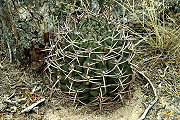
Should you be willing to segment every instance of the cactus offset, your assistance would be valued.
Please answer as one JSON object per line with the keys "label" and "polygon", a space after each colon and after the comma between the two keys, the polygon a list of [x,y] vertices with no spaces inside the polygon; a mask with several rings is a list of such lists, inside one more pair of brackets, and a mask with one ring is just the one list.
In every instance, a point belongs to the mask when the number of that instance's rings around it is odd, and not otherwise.
{"label": "cactus offset", "polygon": [[86,15],[78,20],[80,21],[73,26],[70,31],[66,32],[65,34],[61,34],[59,38],[59,42],[53,43],[54,47],[51,54],[54,54],[47,58],[50,68],[54,68],[53,73],[55,77],[60,80],[60,89],[65,93],[69,95],[73,98],[74,102],[76,102],[90,106],[99,106],[102,111],[103,105],[113,103],[113,101],[120,100],[122,95],[127,92],[127,88],[131,82],[132,78],[132,71],[129,62],[130,58],[132,55],[131,46],[131,42],[124,39],[122,30],[119,30],[119,25],[112,22],[106,16],[90,15]]}

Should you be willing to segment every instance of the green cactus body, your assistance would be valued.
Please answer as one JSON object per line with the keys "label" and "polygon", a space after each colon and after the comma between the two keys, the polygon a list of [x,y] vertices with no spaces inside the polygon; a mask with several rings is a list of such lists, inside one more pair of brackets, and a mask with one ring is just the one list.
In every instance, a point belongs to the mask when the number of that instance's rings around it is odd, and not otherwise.
{"label": "green cactus body", "polygon": [[53,72],[54,76],[60,75],[61,77],[56,79],[60,79],[60,87],[62,91],[75,98],[75,102],[85,104],[91,106],[102,106],[107,103],[112,103],[112,101],[120,100],[120,94],[124,92],[125,93],[127,92],[127,88],[132,78],[132,71],[128,59],[132,53],[129,49],[130,41],[123,40],[121,32],[117,28],[118,25],[114,24],[111,24],[109,20],[105,17],[101,16],[95,16],[91,15],[91,17],[84,17],[79,20],[79,23],[75,24],[76,28],[70,28],[73,30],[65,35],[62,35],[63,40],[58,42],[60,48],[56,47],[54,48],[63,50],[62,53],[58,53],[51,61],[56,60],[57,66],[59,66],[53,69],[58,69]]}

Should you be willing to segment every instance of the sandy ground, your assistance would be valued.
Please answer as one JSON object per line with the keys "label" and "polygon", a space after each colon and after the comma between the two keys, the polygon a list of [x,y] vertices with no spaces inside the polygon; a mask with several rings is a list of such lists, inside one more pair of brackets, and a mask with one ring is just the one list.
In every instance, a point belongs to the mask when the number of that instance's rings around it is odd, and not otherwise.
{"label": "sandy ground", "polygon": [[[140,89],[137,89],[133,94],[133,98],[132,98],[125,103],[126,104],[122,106],[122,105],[119,106],[120,108],[110,113],[102,114],[96,114],[96,112],[89,113],[85,113],[87,112],[86,108],[82,107],[75,110],[74,107],[72,107],[66,108],[62,106],[58,106],[53,109],[50,109],[46,111],[44,118],[47,120],[137,120],[140,116],[142,113],[144,108],[142,104],[143,98],[143,94]],[[57,101],[53,103],[58,103]]]}

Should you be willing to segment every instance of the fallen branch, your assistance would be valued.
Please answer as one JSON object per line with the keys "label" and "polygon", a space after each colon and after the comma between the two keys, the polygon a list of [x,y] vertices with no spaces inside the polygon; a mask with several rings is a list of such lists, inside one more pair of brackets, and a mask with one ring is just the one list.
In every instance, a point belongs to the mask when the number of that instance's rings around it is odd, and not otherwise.
{"label": "fallen branch", "polygon": [[156,89],[150,79],[142,72],[135,68],[137,67],[137,66],[131,63],[133,69],[143,76],[150,84],[153,90],[155,98],[148,106],[145,110],[144,112],[138,120],[142,120],[145,119],[146,116],[149,111],[155,104],[158,100],[158,95]]}
{"label": "fallen branch", "polygon": [[21,113],[28,112],[36,106],[41,103],[45,101],[45,98],[43,98],[38,101],[39,102],[34,103],[23,110],[22,109]]}
{"label": "fallen branch", "polygon": [[158,100],[158,97],[155,97],[155,98],[149,105],[145,110],[144,112],[138,120],[144,120],[146,116],[149,111],[155,104]]}
{"label": "fallen branch", "polygon": [[27,99],[25,98],[21,98],[23,99],[20,99],[12,101],[8,99],[4,101],[4,102],[12,104],[17,104]]}
{"label": "fallen branch", "polygon": [[12,51],[10,45],[8,41],[5,42],[7,42],[8,52],[9,50],[9,55],[10,63],[12,63]]}

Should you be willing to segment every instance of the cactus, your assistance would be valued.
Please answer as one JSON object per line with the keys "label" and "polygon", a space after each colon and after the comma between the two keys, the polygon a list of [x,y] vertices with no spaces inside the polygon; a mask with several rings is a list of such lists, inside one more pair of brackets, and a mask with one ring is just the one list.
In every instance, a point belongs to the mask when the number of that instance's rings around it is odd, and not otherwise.
{"label": "cactus", "polygon": [[59,86],[62,92],[69,95],[73,99],[75,103],[80,103],[89,106],[99,106],[101,111],[103,109],[103,105],[114,103],[114,101],[121,101],[126,92],[128,94],[128,87],[132,80],[132,70],[129,63],[133,53],[131,49],[132,42],[124,38],[123,30],[119,29],[119,24],[111,21],[107,16],[99,15],[85,15],[81,18],[79,18],[78,22],[71,26],[70,30],[63,33],[59,33],[58,40],[52,40],[52,51],[49,53],[51,54],[46,60],[53,76],[61,82]]}

